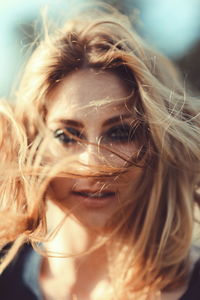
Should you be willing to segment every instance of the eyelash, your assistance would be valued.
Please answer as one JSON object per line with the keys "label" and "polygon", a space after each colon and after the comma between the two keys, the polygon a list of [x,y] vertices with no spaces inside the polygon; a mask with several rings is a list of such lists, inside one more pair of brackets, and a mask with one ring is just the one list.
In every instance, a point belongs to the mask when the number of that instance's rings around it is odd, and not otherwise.
{"label": "eyelash", "polygon": [[[122,125],[118,125],[111,128],[102,135],[101,142],[106,143],[126,143],[135,141],[136,137],[135,128],[133,128],[129,125],[126,124]],[[57,129],[54,133],[54,137],[64,144],[67,145],[73,144],[79,142],[76,138],[84,140],[85,138],[80,131],[74,128],[70,127],[67,127],[63,129]]]}
{"label": "eyelash", "polygon": [[106,142],[123,143],[127,143],[135,140],[135,135],[133,135],[134,130],[135,129],[130,126],[125,124],[126,125],[121,125],[115,126],[108,130],[106,134],[103,137],[103,141]]}
{"label": "eyelash", "polygon": [[[57,129],[54,133],[54,137],[60,141],[61,143],[66,144],[73,144],[79,141],[76,138],[81,139],[83,139],[84,138],[80,131],[76,129],[71,127],[66,127],[68,128],[61,129]],[[76,137],[74,139],[72,136]]]}

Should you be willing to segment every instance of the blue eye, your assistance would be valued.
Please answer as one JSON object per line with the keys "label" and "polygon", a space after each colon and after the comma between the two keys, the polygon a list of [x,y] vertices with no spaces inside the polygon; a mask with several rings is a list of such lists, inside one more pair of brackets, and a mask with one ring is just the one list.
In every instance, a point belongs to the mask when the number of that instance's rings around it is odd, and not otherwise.
{"label": "blue eye", "polygon": [[[66,144],[72,144],[77,143],[77,139],[75,138],[82,138],[81,132],[78,130],[74,128],[68,127],[70,128],[58,129],[54,132],[54,137],[60,141],[61,143]],[[73,137],[74,135],[74,139]]]}
{"label": "blue eye", "polygon": [[125,142],[123,143],[129,142],[135,140],[135,136],[134,136],[132,127],[128,125],[121,125],[113,127],[112,128],[108,130],[109,131],[105,134],[105,138],[107,142]]}

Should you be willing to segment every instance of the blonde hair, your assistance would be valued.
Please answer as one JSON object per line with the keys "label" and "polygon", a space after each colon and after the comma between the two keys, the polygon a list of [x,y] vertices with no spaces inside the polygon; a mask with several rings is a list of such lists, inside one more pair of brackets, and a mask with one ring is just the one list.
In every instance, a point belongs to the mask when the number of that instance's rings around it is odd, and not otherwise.
{"label": "blonde hair", "polygon": [[[194,209],[195,203],[199,204],[199,198],[196,191],[199,180],[200,139],[199,120],[199,104],[197,99],[188,96],[174,66],[165,58],[150,49],[138,36],[130,25],[128,18],[113,9],[112,12],[101,10],[89,15],[80,16],[76,19],[67,22],[63,27],[50,35],[46,32],[44,41],[41,41],[28,63],[17,95],[15,114],[23,135],[27,134],[29,146],[23,141],[24,148],[26,153],[23,166],[27,166],[27,161],[31,150],[32,158],[36,159],[33,153],[37,153],[45,126],[45,120],[48,110],[49,98],[53,90],[65,76],[76,70],[90,68],[107,71],[111,71],[119,75],[131,88],[136,96],[133,102],[134,115],[142,125],[145,132],[142,143],[144,147],[142,157],[144,172],[134,197],[134,203],[130,201],[124,210],[125,218],[117,227],[118,240],[110,246],[111,252],[111,270],[114,277],[114,283],[118,288],[118,296],[132,299],[131,294],[136,291],[154,291],[178,287],[185,281],[188,273],[189,251],[191,244],[194,216]],[[2,246],[9,242],[19,245],[26,241],[36,241],[45,237],[45,205],[43,200],[48,183],[44,181],[48,173],[45,169],[30,186],[30,177],[23,173],[17,172],[17,176],[13,176],[13,183],[20,179],[19,186],[14,185],[14,190],[22,189],[20,194],[10,198],[9,184],[3,197],[9,200],[8,205],[2,207],[1,220],[2,233],[0,241]],[[23,216],[23,222],[15,218],[16,230],[10,237],[8,221],[4,221],[4,211],[10,212],[9,206],[16,212],[16,216]],[[42,192],[34,193],[34,188],[41,176],[40,183],[46,183],[41,188]],[[14,255],[19,246],[15,247],[12,254],[5,259],[3,268]],[[16,157],[18,169],[20,155]],[[2,195],[5,188],[5,183],[1,189]],[[29,168],[32,161],[29,157]],[[32,181],[35,175],[31,174]]]}

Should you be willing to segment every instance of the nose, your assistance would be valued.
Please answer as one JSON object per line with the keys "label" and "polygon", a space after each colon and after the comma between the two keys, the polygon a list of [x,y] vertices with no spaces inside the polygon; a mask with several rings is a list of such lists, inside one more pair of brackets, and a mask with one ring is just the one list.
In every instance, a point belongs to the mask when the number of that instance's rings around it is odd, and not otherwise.
{"label": "nose", "polygon": [[78,157],[78,161],[83,164],[89,166],[96,166],[101,164],[101,155],[99,149],[98,151],[98,146],[90,145],[85,145],[81,152],[79,153]]}
{"label": "nose", "polygon": [[104,166],[108,167],[122,167],[124,163],[124,160],[111,152],[109,149],[105,149],[100,146],[99,147],[97,143],[93,145],[89,144],[90,145],[84,145],[84,147],[78,156],[78,161],[85,166],[96,168]]}

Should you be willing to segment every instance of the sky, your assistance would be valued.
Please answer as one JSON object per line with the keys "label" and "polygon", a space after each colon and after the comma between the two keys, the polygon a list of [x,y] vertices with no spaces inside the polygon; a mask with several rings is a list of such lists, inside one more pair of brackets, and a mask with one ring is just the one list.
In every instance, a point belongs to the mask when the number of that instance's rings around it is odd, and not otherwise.
{"label": "sky", "polygon": [[[134,0],[140,11],[140,30],[148,41],[159,50],[171,58],[175,59],[182,56],[193,47],[198,39],[200,39],[200,0]],[[80,2],[84,2],[84,0],[8,0],[0,0],[0,64],[1,68],[0,77],[0,97],[6,97],[16,88],[15,84],[20,75],[21,66],[23,65],[25,53],[28,47],[25,47],[23,39],[23,25],[28,24],[32,24],[34,20],[39,18],[42,7],[49,6],[49,14],[56,18],[74,7]],[[134,9],[132,0],[128,2],[131,9]]]}

